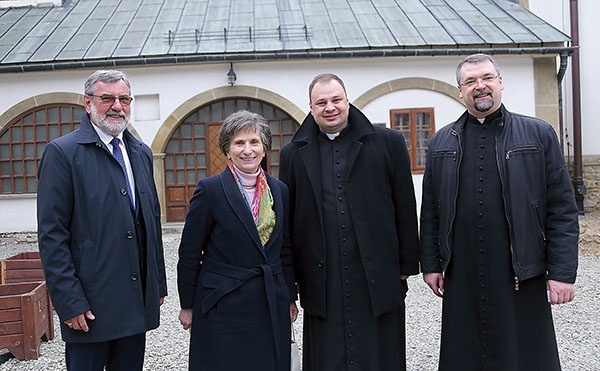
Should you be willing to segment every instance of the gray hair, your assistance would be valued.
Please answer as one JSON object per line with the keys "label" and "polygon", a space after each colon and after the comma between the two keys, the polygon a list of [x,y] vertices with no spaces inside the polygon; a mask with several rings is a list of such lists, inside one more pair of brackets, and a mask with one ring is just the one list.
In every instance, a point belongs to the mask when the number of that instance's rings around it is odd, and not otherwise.
{"label": "gray hair", "polygon": [[464,64],[475,64],[484,62],[488,61],[492,63],[499,77],[501,75],[499,66],[493,58],[492,56],[482,53],[478,53],[467,56],[457,67],[456,70],[456,80],[458,85],[462,84],[461,83],[460,78],[460,73],[462,68]]}
{"label": "gray hair", "polygon": [[225,118],[219,132],[218,138],[219,142],[219,146],[223,154],[227,155],[231,144],[231,140],[241,131],[246,131],[259,132],[265,152],[271,150],[271,145],[272,141],[271,136],[271,131],[270,127],[264,118],[258,114],[244,110],[239,111],[231,114]]}
{"label": "gray hair", "polygon": [[312,81],[309,86],[309,102],[312,102],[312,91],[314,87],[317,83],[321,83],[328,82],[332,80],[336,81],[340,84],[343,89],[345,94],[347,95],[346,89],[344,84],[341,78],[338,76],[332,73],[324,73],[317,75]]}
{"label": "gray hair", "polygon": [[123,72],[116,70],[98,70],[88,77],[84,85],[84,93],[87,95],[95,94],[94,93],[96,89],[95,84],[98,82],[109,83],[113,83],[121,80],[125,82],[131,93],[131,88],[130,83],[127,77]]}

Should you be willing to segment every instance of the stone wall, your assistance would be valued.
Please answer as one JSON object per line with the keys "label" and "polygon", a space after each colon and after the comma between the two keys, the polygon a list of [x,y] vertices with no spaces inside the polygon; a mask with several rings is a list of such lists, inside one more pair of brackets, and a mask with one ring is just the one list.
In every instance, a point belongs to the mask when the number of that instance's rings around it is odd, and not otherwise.
{"label": "stone wall", "polygon": [[600,211],[600,155],[591,155],[587,156],[583,156],[583,179],[586,189],[586,193],[584,197],[584,206],[585,212]]}

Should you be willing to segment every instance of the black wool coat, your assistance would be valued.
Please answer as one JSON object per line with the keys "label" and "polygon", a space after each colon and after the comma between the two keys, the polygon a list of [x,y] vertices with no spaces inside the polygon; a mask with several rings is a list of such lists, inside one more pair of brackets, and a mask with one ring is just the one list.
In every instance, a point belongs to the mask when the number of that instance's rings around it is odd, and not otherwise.
{"label": "black wool coat", "polygon": [[219,370],[226,371],[249,370],[289,370],[291,327],[289,308],[295,294],[295,286],[286,284],[286,274],[290,282],[294,282],[291,254],[283,245],[283,230],[288,197],[287,187],[283,183],[267,174],[267,181],[273,197],[273,209],[276,215],[276,224],[269,240],[263,249],[252,214],[230,171],[227,167],[220,175],[200,180],[191,200],[179,249],[178,274],[178,288],[182,309],[193,309],[189,370]]}
{"label": "black wool coat", "polygon": [[[347,196],[358,245],[369,288],[369,295],[374,317],[402,306],[405,288],[401,283],[401,275],[418,275],[418,233],[415,196],[412,179],[410,161],[403,135],[399,132],[372,125],[360,111],[351,105],[347,130],[351,130],[352,143],[349,151]],[[290,143],[281,149],[279,178],[287,184],[290,192],[290,237],[301,304],[305,311],[313,315],[326,317],[326,261],[322,211],[320,158],[318,140],[319,129],[313,117],[309,114]]]}

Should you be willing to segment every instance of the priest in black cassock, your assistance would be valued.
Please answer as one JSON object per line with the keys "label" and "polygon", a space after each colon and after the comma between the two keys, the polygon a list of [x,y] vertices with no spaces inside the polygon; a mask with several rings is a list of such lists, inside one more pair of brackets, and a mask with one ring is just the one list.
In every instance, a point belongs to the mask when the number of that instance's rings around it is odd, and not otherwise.
{"label": "priest in black cassock", "polygon": [[493,58],[482,53],[467,57],[456,69],[459,93],[468,109],[457,121],[441,129],[431,138],[423,184],[420,261],[424,279],[436,295],[443,297],[442,328],[439,370],[479,371],[484,370],[561,370],[550,305],[573,301],[578,258],[578,213],[569,174],[554,129],[543,120],[509,112],[501,102],[503,86],[499,68]]}
{"label": "priest in black cassock", "polygon": [[343,370],[388,371],[405,370],[405,298],[407,290],[406,276],[418,274],[418,236],[415,198],[409,157],[403,136],[400,132],[372,125],[360,111],[349,103],[342,80],[334,74],[320,74],[309,86],[310,111],[291,142],[281,150],[279,176],[288,186],[290,193],[290,235],[301,304],[304,310],[303,349],[303,371],[336,371]]}

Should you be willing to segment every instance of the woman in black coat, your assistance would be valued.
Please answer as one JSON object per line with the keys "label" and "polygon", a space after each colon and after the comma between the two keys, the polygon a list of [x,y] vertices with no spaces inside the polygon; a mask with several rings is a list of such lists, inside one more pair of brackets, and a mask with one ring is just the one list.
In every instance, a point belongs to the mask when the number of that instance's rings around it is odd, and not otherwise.
{"label": "woman in black coat", "polygon": [[189,370],[290,370],[290,320],[295,320],[297,315],[292,261],[289,245],[283,245],[284,218],[288,200],[288,191],[285,185],[262,170],[260,163],[271,146],[271,134],[269,126],[261,116],[247,111],[239,111],[226,118],[219,132],[219,146],[230,162],[221,174],[200,181],[191,199],[179,249],[178,274],[178,286],[181,308],[179,318],[185,330],[191,327],[191,339],[189,353]]}

